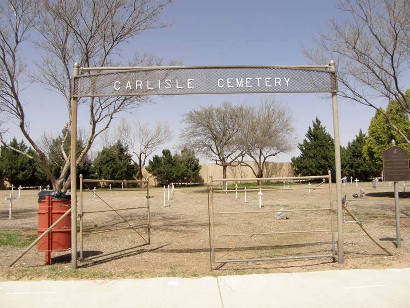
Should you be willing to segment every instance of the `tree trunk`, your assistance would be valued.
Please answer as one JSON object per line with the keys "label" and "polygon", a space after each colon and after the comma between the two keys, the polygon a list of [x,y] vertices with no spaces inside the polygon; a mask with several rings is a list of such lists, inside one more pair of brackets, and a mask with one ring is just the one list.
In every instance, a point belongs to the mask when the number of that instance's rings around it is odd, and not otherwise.
{"label": "tree trunk", "polygon": [[[263,168],[260,168],[258,165],[258,169],[257,176],[255,177],[259,178],[263,178]],[[260,180],[257,181],[258,186],[261,186],[262,185],[262,181]]]}
{"label": "tree trunk", "polygon": [[[225,164],[222,165],[223,171],[223,179],[226,179],[227,175],[227,165]],[[227,188],[227,182],[225,181],[223,181],[223,189]]]}

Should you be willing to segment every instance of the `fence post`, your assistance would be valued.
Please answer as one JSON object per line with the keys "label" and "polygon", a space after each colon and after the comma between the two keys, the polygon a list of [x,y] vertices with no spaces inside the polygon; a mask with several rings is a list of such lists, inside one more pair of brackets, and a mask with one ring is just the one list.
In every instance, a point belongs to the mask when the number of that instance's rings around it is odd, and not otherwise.
{"label": "fence post", "polygon": [[334,139],[335,161],[335,167],[336,189],[337,208],[338,214],[338,263],[344,263],[343,231],[343,214],[342,201],[341,172],[340,135],[339,132],[339,116],[338,112],[337,91],[337,77],[335,65],[333,59],[329,64],[329,71],[333,73],[334,81],[336,85],[335,89],[332,93],[332,109],[333,117]]}
{"label": "fence post", "polygon": [[235,196],[237,200],[238,198],[238,186],[236,182],[235,187]]}
{"label": "fence post", "polygon": [[165,209],[166,205],[166,187],[164,184],[163,197],[163,206]]}

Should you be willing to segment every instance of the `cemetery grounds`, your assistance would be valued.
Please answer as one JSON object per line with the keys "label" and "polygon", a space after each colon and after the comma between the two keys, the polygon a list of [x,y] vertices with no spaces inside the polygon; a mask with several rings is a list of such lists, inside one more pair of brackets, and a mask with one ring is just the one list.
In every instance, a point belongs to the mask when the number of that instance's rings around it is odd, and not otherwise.
{"label": "cemetery grounds", "polygon": [[[269,261],[222,263],[210,268],[209,240],[208,191],[207,186],[185,187],[176,187],[169,200],[163,188],[150,187],[150,244],[144,244],[148,240],[146,203],[146,190],[133,188],[96,189],[96,197],[91,189],[83,193],[84,211],[97,212],[84,214],[84,260],[80,260],[78,270],[72,270],[70,262],[71,252],[67,251],[53,253],[53,265],[44,266],[44,253],[34,248],[12,267],[7,266],[37,237],[38,190],[23,190],[19,198],[13,201],[12,219],[8,220],[8,201],[4,198],[9,196],[10,191],[0,190],[0,280],[55,279],[87,279],[160,277],[165,276],[192,277],[215,275],[309,271],[360,268],[391,268],[410,267],[410,194],[400,182],[400,210],[402,247],[398,250],[395,245],[395,219],[393,189],[392,183],[378,183],[375,189],[372,183],[350,183],[342,184],[342,189],[347,198],[347,208],[360,223],[354,220],[348,213],[344,212],[344,264],[336,263],[332,257],[304,260]],[[239,214],[214,216],[216,257],[220,260],[234,260],[246,258],[262,259],[271,257],[332,254],[333,246],[331,242],[332,232],[303,233],[297,231],[310,230],[337,230],[335,213],[332,227],[330,211],[285,212],[287,219],[277,219],[274,210],[284,209],[319,208],[329,206],[328,184],[312,183],[310,193],[307,184],[281,184],[264,187],[262,199],[263,208],[259,208],[258,190],[249,185],[245,204],[243,185],[239,187],[237,199],[234,186],[230,185],[228,194],[216,187],[214,194],[214,210],[221,212],[253,212]],[[332,207],[336,207],[335,184],[332,184]],[[353,198],[352,194],[359,193],[361,188],[366,192],[363,198]],[[361,226],[371,235],[375,242],[364,232]],[[111,211],[120,209],[136,207],[129,210]],[[406,189],[410,192],[410,182]]]}

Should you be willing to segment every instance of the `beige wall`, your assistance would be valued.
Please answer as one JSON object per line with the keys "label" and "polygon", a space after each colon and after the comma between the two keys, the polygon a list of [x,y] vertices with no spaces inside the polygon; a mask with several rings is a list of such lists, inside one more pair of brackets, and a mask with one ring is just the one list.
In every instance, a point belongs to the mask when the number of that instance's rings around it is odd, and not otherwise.
{"label": "beige wall", "polygon": [[[265,167],[264,177],[280,177],[293,176],[293,172],[291,167],[291,163],[287,162],[281,163],[268,162],[266,168]],[[211,176],[215,179],[222,179],[222,167],[215,164],[203,164],[201,169],[200,174],[204,181],[204,183],[208,183],[209,179]],[[227,172],[227,179],[246,178],[255,178],[254,174],[250,168],[246,166],[239,166],[235,167],[228,167]]]}
{"label": "beige wall", "polygon": [[[282,177],[293,176],[293,173],[290,162],[274,163],[276,162],[268,162],[265,169],[265,173],[264,177]],[[222,167],[212,163],[208,164],[202,164],[201,166],[200,175],[204,182],[204,183],[208,183],[211,176],[215,179],[222,179]],[[227,172],[227,179],[246,178],[255,178],[254,174],[250,168],[246,166],[239,166],[235,167],[228,167]],[[149,181],[151,185],[156,185],[155,177],[150,177]],[[150,176],[144,167],[143,172],[144,177]]]}

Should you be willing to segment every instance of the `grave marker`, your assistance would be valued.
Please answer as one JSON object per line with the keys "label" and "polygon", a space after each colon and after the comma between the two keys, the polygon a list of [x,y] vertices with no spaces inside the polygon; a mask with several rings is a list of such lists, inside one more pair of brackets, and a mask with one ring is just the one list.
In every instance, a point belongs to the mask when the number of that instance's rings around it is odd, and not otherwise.
{"label": "grave marker", "polygon": [[14,200],[16,200],[16,197],[13,197],[12,192],[11,192],[9,197],[7,197],[4,199],[9,201],[9,220],[11,220],[12,214],[13,199]]}

